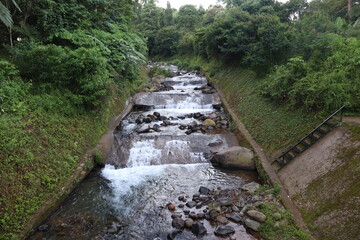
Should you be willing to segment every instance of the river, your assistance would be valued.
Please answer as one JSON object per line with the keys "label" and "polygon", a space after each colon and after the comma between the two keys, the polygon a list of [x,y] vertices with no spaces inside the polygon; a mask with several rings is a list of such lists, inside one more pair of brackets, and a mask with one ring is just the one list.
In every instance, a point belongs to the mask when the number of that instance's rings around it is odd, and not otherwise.
{"label": "river", "polygon": [[[90,174],[70,195],[62,205],[43,225],[49,226],[49,230],[35,233],[28,239],[99,239],[167,239],[168,234],[172,231],[172,212],[168,210],[167,205],[172,202],[176,207],[185,202],[179,200],[179,196],[190,198],[203,186],[210,189],[229,189],[238,188],[247,183],[258,181],[257,171],[227,170],[216,168],[209,162],[208,155],[239,144],[234,134],[229,131],[229,121],[220,105],[220,98],[208,86],[207,93],[202,86],[207,84],[206,78],[194,72],[182,71],[171,65],[166,67],[176,73],[174,77],[165,79],[165,85],[173,88],[162,91],[141,93],[135,95],[133,99],[137,110],[130,113],[121,123],[114,132],[114,143],[111,153],[104,168],[93,170]],[[213,233],[216,226],[210,222],[203,220],[208,233],[204,236],[196,236],[189,230],[180,231],[174,239],[222,239]],[[231,222],[236,231],[235,235],[236,239],[253,239],[242,225]],[[218,120],[215,127],[202,126],[203,120],[212,114]],[[200,213],[205,207],[189,209]],[[175,209],[180,212],[188,206]]]}

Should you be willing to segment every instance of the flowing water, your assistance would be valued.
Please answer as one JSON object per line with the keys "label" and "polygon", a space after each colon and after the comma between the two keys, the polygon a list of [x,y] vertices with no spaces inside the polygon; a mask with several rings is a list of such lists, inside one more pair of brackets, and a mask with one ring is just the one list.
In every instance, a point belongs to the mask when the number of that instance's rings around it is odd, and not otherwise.
{"label": "flowing water", "polygon": [[[226,130],[205,132],[198,131],[188,135],[178,126],[198,123],[202,122],[188,114],[199,113],[208,115],[214,112],[218,115],[224,115],[223,111],[217,107],[220,102],[217,94],[204,94],[195,89],[207,83],[205,78],[195,73],[180,72],[175,66],[169,66],[171,70],[179,74],[174,77],[166,79],[166,83],[175,89],[161,92],[141,93],[134,96],[134,101],[137,107],[146,110],[133,112],[126,117],[114,133],[114,142],[111,153],[104,168],[94,170],[78,187],[55,213],[44,223],[51,226],[49,231],[36,233],[28,239],[127,239],[166,239],[168,233],[172,231],[171,222],[171,213],[166,207],[167,203],[171,202],[177,205],[181,203],[177,198],[181,195],[192,196],[202,186],[214,189],[221,187],[222,189],[239,187],[245,183],[257,181],[257,173],[251,171],[225,170],[214,168],[209,162],[204,153],[215,152],[238,144],[235,136]],[[152,115],[155,111],[169,121],[167,126],[159,126],[160,131],[151,131],[144,133],[138,133],[139,128],[162,123],[162,121],[153,121],[149,123],[135,123],[140,116]],[[177,235],[176,239],[219,239],[213,233],[213,227],[205,221],[205,225],[209,233],[204,237],[196,237],[188,229]],[[239,224],[236,235],[238,239],[252,239]],[[209,143],[219,142],[210,148]]]}

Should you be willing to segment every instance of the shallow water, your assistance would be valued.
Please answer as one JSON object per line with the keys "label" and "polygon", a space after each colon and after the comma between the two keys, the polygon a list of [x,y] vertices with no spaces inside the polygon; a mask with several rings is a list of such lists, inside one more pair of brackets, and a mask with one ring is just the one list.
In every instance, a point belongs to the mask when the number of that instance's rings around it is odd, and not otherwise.
{"label": "shallow water", "polygon": [[[154,110],[133,112],[127,118],[122,121],[121,130],[113,132],[115,139],[111,155],[108,160],[108,164],[102,169],[95,169],[77,188],[64,203],[45,223],[52,226],[48,232],[37,232],[28,239],[166,239],[167,234],[173,230],[171,226],[171,212],[167,210],[166,205],[170,202],[176,205],[183,203],[178,200],[179,195],[192,196],[202,185],[211,189],[222,188],[238,188],[245,183],[258,180],[257,173],[252,171],[226,170],[214,168],[204,156],[204,152],[217,151],[238,145],[236,138],[233,134],[225,130],[218,134],[194,133],[188,136],[179,128],[179,124],[188,124],[200,121],[190,117],[178,118],[187,114],[198,112],[206,115],[216,111],[220,116],[224,112],[215,110],[211,105],[216,102],[216,97],[211,94],[203,94],[193,89],[206,83],[206,79],[194,73],[189,73],[165,80],[173,83],[174,90],[165,92],[145,94],[138,98],[142,105],[146,100],[149,105],[153,105]],[[140,126],[134,122],[139,115],[147,116],[155,111],[159,112],[162,116],[171,117],[170,122],[175,125],[160,127],[160,132],[153,132],[139,134],[135,132]],[[209,234],[202,238],[197,238],[187,229],[180,234],[175,239],[219,239],[212,233],[213,227],[206,220],[204,222]],[[237,229],[236,236],[240,239],[250,239],[243,227],[234,223],[229,223]],[[222,141],[221,146],[209,147],[208,143],[217,141]],[[168,68],[177,72],[175,65]],[[160,124],[160,121],[148,124]]]}

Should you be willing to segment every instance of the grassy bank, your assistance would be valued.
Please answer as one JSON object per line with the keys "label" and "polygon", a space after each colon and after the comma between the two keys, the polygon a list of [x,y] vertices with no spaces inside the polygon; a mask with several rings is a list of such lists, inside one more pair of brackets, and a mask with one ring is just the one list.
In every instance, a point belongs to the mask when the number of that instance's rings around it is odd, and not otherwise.
{"label": "grassy bank", "polygon": [[[29,95],[23,103],[25,106],[23,111],[0,115],[0,179],[1,183],[0,196],[0,240],[18,239],[18,233],[22,231],[25,225],[36,211],[49,199],[62,195],[64,183],[75,171],[79,165],[79,161],[87,149],[94,147],[103,133],[107,130],[110,117],[119,114],[125,105],[126,100],[136,89],[140,82],[138,83],[125,83],[122,87],[114,86],[108,89],[107,94],[102,100],[102,105],[95,110],[85,110],[81,108],[77,108],[75,104],[69,104],[64,96],[55,94],[37,94]],[[36,107],[28,106],[37,103]]]}

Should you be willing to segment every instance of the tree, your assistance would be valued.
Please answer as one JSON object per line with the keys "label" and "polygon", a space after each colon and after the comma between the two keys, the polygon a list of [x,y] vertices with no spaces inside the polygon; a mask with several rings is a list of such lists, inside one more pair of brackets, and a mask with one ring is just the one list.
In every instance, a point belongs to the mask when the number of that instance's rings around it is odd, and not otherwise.
{"label": "tree", "polygon": [[147,44],[149,51],[150,56],[151,52],[155,44],[155,36],[156,32],[160,29],[161,25],[161,13],[162,13],[161,9],[157,7],[154,3],[154,2],[150,1],[149,3],[145,4],[142,10],[141,15],[141,21],[139,25],[137,27],[142,35],[146,38],[147,38]]}
{"label": "tree", "polygon": [[194,5],[185,5],[181,7],[180,8],[178,14],[177,20],[178,26],[179,26],[184,29],[191,31],[194,31],[196,27],[197,27],[200,25],[201,15],[200,17],[198,11]]}
{"label": "tree", "polygon": [[167,1],[167,6],[164,12],[165,18],[165,26],[172,26],[174,24],[173,13],[173,8],[172,10],[171,5],[169,1]]}
{"label": "tree", "polygon": [[300,19],[301,17],[308,7],[308,4],[306,0],[290,0],[283,4],[283,9],[285,12],[287,18],[292,19]]}
{"label": "tree", "polygon": [[175,26],[169,26],[163,28],[158,31],[155,37],[155,45],[152,51],[153,56],[154,55],[160,55],[165,57],[169,57],[176,54],[177,53],[177,49],[180,36],[180,34],[178,30]]}

